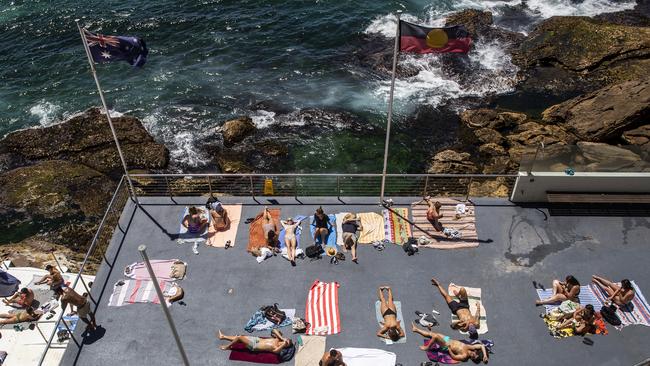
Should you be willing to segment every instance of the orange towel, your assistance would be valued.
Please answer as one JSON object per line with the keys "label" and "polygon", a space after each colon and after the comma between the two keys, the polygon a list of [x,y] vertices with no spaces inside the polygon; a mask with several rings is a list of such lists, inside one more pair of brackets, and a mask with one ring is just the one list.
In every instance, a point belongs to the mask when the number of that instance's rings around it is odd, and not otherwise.
{"label": "orange towel", "polygon": [[[247,251],[250,252],[260,247],[265,245],[266,241],[262,225],[263,225],[263,211],[255,217],[254,221],[250,224],[249,233],[249,242],[247,247]],[[269,209],[274,222],[279,229],[280,227],[280,209]]]}

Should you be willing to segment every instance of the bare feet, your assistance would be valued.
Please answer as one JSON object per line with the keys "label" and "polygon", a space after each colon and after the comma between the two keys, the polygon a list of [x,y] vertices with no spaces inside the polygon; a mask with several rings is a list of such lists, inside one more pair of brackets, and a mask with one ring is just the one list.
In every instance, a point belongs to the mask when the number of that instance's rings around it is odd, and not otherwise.
{"label": "bare feet", "polygon": [[224,351],[229,349],[229,346],[228,345],[224,345],[219,347],[221,350],[225,350]]}
{"label": "bare feet", "polygon": [[427,351],[428,350],[428,346],[424,345],[422,345],[418,347],[423,351]]}
{"label": "bare feet", "polygon": [[431,280],[432,285],[435,286],[440,286],[439,282],[437,281],[438,280],[432,277]]}
{"label": "bare feet", "polygon": [[217,337],[221,340],[225,339],[224,338],[224,336],[220,330],[218,330],[218,332]]}
{"label": "bare feet", "polygon": [[412,327],[412,331],[415,332],[416,332],[417,328],[417,327],[414,321],[411,323]]}

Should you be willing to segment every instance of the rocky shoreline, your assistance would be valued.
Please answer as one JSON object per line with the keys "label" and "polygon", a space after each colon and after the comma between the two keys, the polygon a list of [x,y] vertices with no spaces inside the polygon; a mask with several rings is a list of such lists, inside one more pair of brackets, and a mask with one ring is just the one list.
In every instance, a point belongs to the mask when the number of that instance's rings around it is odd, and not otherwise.
{"label": "rocky shoreline", "polygon": [[[448,113],[445,123],[457,125],[451,138],[437,145],[443,148],[430,152],[429,173],[512,173],[518,171],[525,152],[543,144],[545,156],[572,156],[551,168],[562,170],[575,164],[597,170],[602,168],[647,170],[650,151],[650,2],[642,0],[634,10],[589,17],[555,17],[542,21],[526,36],[494,26],[492,13],[467,9],[447,17],[447,24],[464,24],[476,40],[495,41],[503,45],[520,71],[512,94],[471,100],[470,109]],[[83,257],[121,176],[121,166],[104,115],[95,107],[56,125],[13,132],[0,141],[0,256],[17,258],[24,265],[41,265],[51,260],[44,253],[54,250],[66,259],[66,264],[73,269]],[[256,127],[249,115],[236,118],[211,131],[201,144],[213,167],[223,172],[281,172],[290,170],[291,144],[315,133],[343,132],[361,140],[369,136],[383,137],[384,130],[347,111],[309,108],[290,110],[270,102],[259,104],[258,109],[274,113],[274,123],[262,128]],[[170,165],[168,149],[152,137],[136,117],[122,116],[113,119],[130,169],[147,172],[165,171]],[[363,35],[365,45],[352,55],[354,63],[386,77],[392,60],[392,40],[379,36]],[[405,121],[406,128],[430,132],[433,118],[429,107],[423,106]],[[443,62],[450,68],[459,67],[460,57],[443,57]],[[415,72],[402,65],[398,71],[402,77]],[[497,184],[493,188],[503,193],[503,187]]]}

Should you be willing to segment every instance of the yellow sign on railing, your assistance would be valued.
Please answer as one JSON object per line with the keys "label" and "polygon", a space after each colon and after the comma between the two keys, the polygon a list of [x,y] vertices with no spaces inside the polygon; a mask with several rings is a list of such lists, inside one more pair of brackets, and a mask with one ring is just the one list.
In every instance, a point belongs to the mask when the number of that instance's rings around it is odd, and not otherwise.
{"label": "yellow sign on railing", "polygon": [[264,189],[263,194],[266,195],[270,195],[270,196],[274,195],[273,181],[269,178],[266,178],[264,182]]}

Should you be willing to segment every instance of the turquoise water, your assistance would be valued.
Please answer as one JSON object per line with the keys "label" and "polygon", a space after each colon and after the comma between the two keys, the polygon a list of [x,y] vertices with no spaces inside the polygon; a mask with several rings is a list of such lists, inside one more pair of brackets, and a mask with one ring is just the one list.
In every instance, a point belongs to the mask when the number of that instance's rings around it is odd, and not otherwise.
{"label": "turquoise water", "polygon": [[[210,159],[201,152],[199,141],[228,118],[244,114],[252,115],[260,128],[274,124],[273,115],[254,110],[253,105],[262,101],[271,101],[293,109],[309,107],[342,109],[353,113],[367,123],[385,126],[388,77],[355,64],[351,55],[362,46],[366,35],[391,35],[394,30],[393,12],[402,10],[406,19],[429,24],[440,24],[445,13],[471,6],[493,10],[497,17],[506,2],[461,0],[427,1],[270,1],[209,1],[132,1],[75,1],[1,0],[0,12],[0,135],[17,129],[54,123],[99,102],[74,20],[78,19],[91,30],[104,34],[137,35],[146,41],[150,51],[148,61],[143,69],[134,69],[125,63],[98,65],[98,73],[112,111],[137,115],[155,137],[169,146],[180,168],[200,168]],[[474,74],[473,78],[460,78],[451,70],[444,70],[438,56],[419,57],[407,56],[400,60],[421,69],[419,74],[397,81],[395,143],[391,158],[391,172],[421,172],[434,140],[440,142],[436,126],[414,128],[401,126],[419,105],[442,108],[458,97],[472,97],[511,92],[516,71],[498,45],[478,45],[465,61]],[[291,170],[302,171],[377,172],[382,167],[383,137],[339,132],[319,134],[291,146]],[[613,10],[629,7],[630,1],[585,0],[576,5],[567,0],[529,1],[528,16],[537,19],[568,11],[581,15],[600,12],[594,6],[611,6]],[[328,151],[317,165],[310,157],[310,150]]]}

